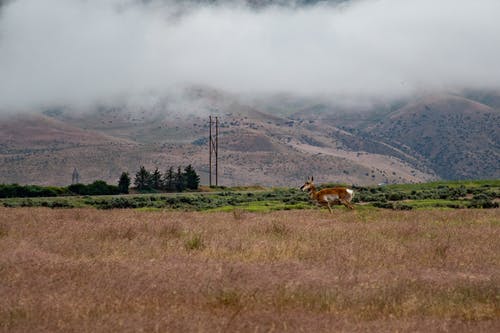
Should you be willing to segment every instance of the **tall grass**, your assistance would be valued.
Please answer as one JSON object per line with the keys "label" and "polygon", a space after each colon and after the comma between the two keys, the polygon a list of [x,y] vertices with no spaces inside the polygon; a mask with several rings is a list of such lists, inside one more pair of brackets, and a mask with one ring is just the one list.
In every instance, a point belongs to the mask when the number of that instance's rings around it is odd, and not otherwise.
{"label": "tall grass", "polygon": [[181,212],[118,210],[105,211],[90,209],[53,210],[46,208],[0,208],[0,330],[8,332],[127,331],[333,331],[468,331],[497,332],[500,324],[500,210],[428,210],[406,211],[374,210],[337,210],[334,215],[318,210],[283,211],[267,213]]}

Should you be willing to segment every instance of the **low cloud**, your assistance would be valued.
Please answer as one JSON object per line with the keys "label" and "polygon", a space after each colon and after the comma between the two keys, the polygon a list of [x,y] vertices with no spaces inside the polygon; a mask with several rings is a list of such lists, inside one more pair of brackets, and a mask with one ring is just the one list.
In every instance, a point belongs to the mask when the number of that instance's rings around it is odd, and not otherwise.
{"label": "low cloud", "polygon": [[192,2],[181,6],[172,1],[80,0],[15,0],[4,4],[0,12],[0,110],[28,110],[50,105],[86,105],[94,103],[112,103],[140,96],[154,96],[191,86],[205,86],[238,94],[252,95],[286,93],[302,96],[331,96],[349,99],[396,98],[424,91],[468,89],[500,89],[500,2],[496,0],[371,0],[336,3],[322,2],[308,6],[268,6],[256,8],[241,4],[197,5]]}

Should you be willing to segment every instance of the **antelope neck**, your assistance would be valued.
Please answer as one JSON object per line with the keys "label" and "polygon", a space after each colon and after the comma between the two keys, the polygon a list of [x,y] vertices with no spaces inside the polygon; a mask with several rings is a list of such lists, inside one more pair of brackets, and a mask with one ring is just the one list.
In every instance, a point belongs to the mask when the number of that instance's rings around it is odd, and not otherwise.
{"label": "antelope neck", "polygon": [[314,198],[314,197],[316,193],[316,189],[314,185],[310,185],[309,189],[308,189],[310,197],[313,198]]}

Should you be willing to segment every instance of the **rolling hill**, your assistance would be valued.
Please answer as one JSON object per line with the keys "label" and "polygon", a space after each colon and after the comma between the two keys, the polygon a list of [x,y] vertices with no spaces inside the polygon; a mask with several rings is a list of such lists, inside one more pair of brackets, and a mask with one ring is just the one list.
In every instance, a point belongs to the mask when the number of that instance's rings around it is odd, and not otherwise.
{"label": "rolling hill", "polygon": [[[500,114],[499,93],[475,93],[466,94],[469,98],[463,96],[446,94],[419,97],[408,101],[399,101],[384,105],[375,105],[372,111],[348,111],[319,103],[307,109],[296,112],[293,117],[297,119],[315,119],[325,124],[334,125],[351,134],[354,139],[343,142],[351,149],[364,151],[397,157],[422,170],[433,170],[441,179],[500,178]],[[479,100],[470,99],[474,97]]]}
{"label": "rolling hill", "polygon": [[499,110],[465,97],[448,95],[428,96],[382,106],[378,105],[371,110],[341,109],[329,104],[308,99],[285,100],[285,108],[276,97],[254,103],[223,92],[198,87],[189,90],[179,99],[166,98],[149,108],[133,108],[121,105],[99,107],[79,112],[66,108],[50,109],[38,114],[3,115],[0,121],[0,183],[25,183],[66,185],[70,182],[73,168],[77,168],[84,183],[102,179],[115,184],[122,170],[134,174],[142,164],[151,169],[158,167],[161,172],[172,166],[192,164],[202,177],[202,183],[207,183],[208,165],[208,114],[218,115],[221,119],[219,146],[220,184],[225,185],[252,184],[298,186],[308,175],[314,175],[318,182],[335,182],[353,184],[401,183],[426,181],[434,179],[499,178]]}
{"label": "rolling hill", "polygon": [[455,96],[432,96],[406,106],[390,114],[382,121],[367,129],[369,133],[409,153],[416,152],[441,177],[447,179],[482,178],[500,178],[500,112],[484,104],[461,97]]}

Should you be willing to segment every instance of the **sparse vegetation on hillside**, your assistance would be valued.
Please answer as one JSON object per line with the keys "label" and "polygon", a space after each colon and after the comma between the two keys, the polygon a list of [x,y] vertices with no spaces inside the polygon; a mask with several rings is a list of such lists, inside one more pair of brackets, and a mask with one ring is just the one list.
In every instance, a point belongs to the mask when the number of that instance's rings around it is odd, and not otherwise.
{"label": "sparse vegetation on hillside", "polygon": [[[221,117],[221,134],[225,139],[220,141],[222,173],[221,177],[227,185],[242,184],[265,184],[269,186],[286,186],[290,182],[301,182],[304,174],[326,172],[324,180],[370,185],[384,183],[423,182],[440,178],[450,179],[499,178],[499,133],[496,125],[499,121],[499,110],[468,98],[445,95],[398,101],[389,105],[376,105],[373,110],[360,111],[355,109],[341,110],[323,101],[302,101],[303,108],[276,117],[276,101],[259,104],[257,109],[221,92],[199,90],[192,98],[205,106],[207,112],[217,109]],[[0,150],[4,156],[0,161],[0,169],[5,170],[0,176],[0,182],[37,183],[65,185],[71,178],[71,170],[77,166],[83,180],[103,179],[110,184],[123,169],[138,170],[141,164],[153,170],[156,165],[182,165],[188,161],[205,176],[206,172],[208,126],[204,115],[189,115],[173,118],[150,110],[137,117],[123,108],[101,108],[82,117],[70,110],[33,117],[23,117],[0,122]]]}
{"label": "sparse vegetation on hillside", "polygon": [[441,178],[450,179],[496,178],[500,177],[500,170],[497,165],[500,158],[499,144],[500,140],[500,132],[497,127],[500,122],[500,112],[483,104],[464,98],[456,96],[439,96],[408,105],[394,112],[373,127],[370,133],[382,140],[412,155],[421,156],[427,163]]}

